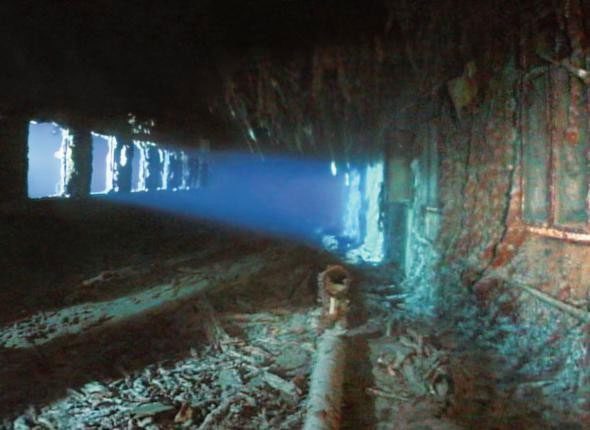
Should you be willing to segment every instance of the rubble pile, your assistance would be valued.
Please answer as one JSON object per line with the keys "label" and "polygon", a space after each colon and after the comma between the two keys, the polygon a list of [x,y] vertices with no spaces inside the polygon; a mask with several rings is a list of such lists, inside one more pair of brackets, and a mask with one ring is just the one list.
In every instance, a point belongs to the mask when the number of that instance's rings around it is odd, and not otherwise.
{"label": "rubble pile", "polygon": [[[448,321],[436,320],[427,322],[413,320],[401,311],[394,320],[387,322],[379,336],[368,340],[372,382],[365,390],[373,399],[375,418],[374,428],[379,430],[398,429],[427,429],[448,430],[466,428],[505,430],[513,428],[526,428],[547,429],[562,428],[583,429],[578,413],[574,408],[564,411],[555,400],[560,398],[551,391],[546,391],[555,384],[550,373],[542,372],[528,376],[515,367],[509,357],[497,353],[494,349],[486,348],[478,338],[467,338],[460,327],[454,326]],[[532,353],[529,361],[536,359]]]}
{"label": "rubble pile", "polygon": [[374,385],[366,389],[368,394],[374,397],[377,429],[412,428],[423,428],[452,429],[457,427],[442,417],[447,409],[453,393],[454,382],[449,366],[449,356],[448,351],[437,346],[430,337],[411,327],[400,328],[401,331],[392,336],[382,336],[369,342],[371,352],[372,370]]}
{"label": "rubble pile", "polygon": [[[381,352],[377,360],[377,365],[374,371],[376,380],[380,389],[372,389],[373,392],[378,393],[402,400],[406,400],[412,396],[432,396],[443,403],[452,386],[452,380],[447,366],[448,362],[448,356],[446,352],[436,348],[433,344],[427,342],[424,336],[408,327],[407,333],[380,345]],[[389,388],[396,391],[389,392]]]}
{"label": "rubble pile", "polygon": [[132,270],[110,270],[92,278],[80,288],[93,288],[97,296],[68,307],[42,312],[40,317],[25,318],[12,323],[0,333],[7,365],[1,373],[4,414],[0,420],[0,428],[19,430],[32,429],[169,429],[178,428],[201,429],[289,429],[302,427],[320,310],[315,302],[314,267],[323,258],[302,247],[249,245],[245,251],[235,244],[230,247],[226,245],[213,256],[179,253],[175,258],[161,261],[153,271],[147,264]]}
{"label": "rubble pile", "polygon": [[39,409],[31,408],[11,423],[5,422],[4,426],[15,430],[77,428],[93,429],[110,428],[133,429],[171,429],[175,428],[208,429],[230,428],[285,429],[301,427],[314,347],[314,320],[318,317],[308,313],[267,313],[231,315],[221,318],[230,331],[242,331],[242,338],[228,336],[221,326],[217,327],[217,341],[198,350],[192,349],[186,358],[153,364],[117,380],[88,382],[78,389],[69,389],[65,398]]}

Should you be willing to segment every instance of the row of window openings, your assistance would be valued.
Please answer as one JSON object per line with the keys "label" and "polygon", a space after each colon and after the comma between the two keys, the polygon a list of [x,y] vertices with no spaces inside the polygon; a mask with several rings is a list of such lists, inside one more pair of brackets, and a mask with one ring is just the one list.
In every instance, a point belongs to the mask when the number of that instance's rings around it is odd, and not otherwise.
{"label": "row of window openings", "polygon": [[[185,151],[166,149],[152,142],[134,140],[132,152],[128,146],[123,146],[119,154],[116,153],[117,142],[115,137],[92,132],[92,159],[91,194],[104,194],[113,190],[116,169],[131,163],[131,192],[138,192],[148,190],[149,164],[150,159],[156,156],[156,163],[159,167],[159,177],[155,178],[159,190],[187,190],[200,187],[200,178],[193,178],[190,170],[199,170],[190,164],[202,161],[191,159]],[[66,196],[66,185],[72,166],[71,154],[72,136],[69,131],[54,123],[38,123],[31,121],[29,125],[28,152],[28,194],[30,198]]]}

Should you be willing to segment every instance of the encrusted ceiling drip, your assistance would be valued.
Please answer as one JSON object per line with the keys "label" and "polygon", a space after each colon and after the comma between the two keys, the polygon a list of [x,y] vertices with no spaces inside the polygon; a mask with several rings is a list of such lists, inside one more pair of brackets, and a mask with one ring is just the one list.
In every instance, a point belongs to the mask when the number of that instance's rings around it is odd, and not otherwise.
{"label": "encrusted ceiling drip", "polygon": [[[274,146],[305,153],[327,155],[339,165],[345,165],[363,153],[370,157],[382,148],[385,133],[396,121],[395,117],[401,115],[418,120],[427,99],[448,100],[446,84],[453,79],[482,81],[478,94],[468,94],[469,102],[485,90],[485,76],[490,76],[501,68],[507,57],[504,53],[512,46],[510,23],[535,21],[541,13],[532,6],[534,2],[514,5],[504,0],[488,2],[487,9],[479,3],[465,5],[455,0],[433,3],[423,1],[399,3],[385,0],[388,15],[383,17],[383,26],[376,33],[360,35],[356,43],[325,43],[294,54],[289,61],[273,55],[270,51],[258,52],[244,65],[225,77],[225,102],[230,116],[240,127],[252,151],[259,152]],[[482,15],[493,17],[498,10],[502,13],[498,19],[483,19]],[[459,14],[461,19],[448,19]],[[395,111],[401,106],[404,112]]]}
{"label": "encrusted ceiling drip", "polygon": [[[310,61],[297,60],[287,64],[270,63],[267,59],[262,60],[246,78],[241,75],[234,75],[226,81],[226,102],[231,116],[250,129],[265,130],[271,144],[288,146],[301,152],[316,151],[324,147],[330,155],[344,163],[354,144],[355,136],[366,134],[376,126],[374,118],[379,112],[384,100],[383,93],[385,84],[390,85],[393,78],[383,79],[382,65],[384,53],[379,39],[371,43],[367,42],[359,47],[320,47],[315,50]],[[312,68],[306,80],[306,65]],[[256,100],[255,108],[250,102],[254,96]],[[255,81],[255,92],[251,87],[250,82]]]}

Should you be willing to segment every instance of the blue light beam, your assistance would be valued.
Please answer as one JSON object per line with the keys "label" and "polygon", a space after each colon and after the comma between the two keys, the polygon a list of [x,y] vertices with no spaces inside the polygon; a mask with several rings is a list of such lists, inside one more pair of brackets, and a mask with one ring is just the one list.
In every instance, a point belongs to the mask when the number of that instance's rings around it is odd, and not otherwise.
{"label": "blue light beam", "polygon": [[206,155],[207,185],[196,190],[182,191],[139,192],[127,194],[111,194],[106,197],[110,200],[176,214],[180,216],[213,221],[223,224],[298,240],[318,242],[324,234],[339,236],[343,229],[343,216],[347,192],[343,176],[332,176],[329,162],[322,160],[270,156],[263,160],[254,155],[235,152],[211,152]]}

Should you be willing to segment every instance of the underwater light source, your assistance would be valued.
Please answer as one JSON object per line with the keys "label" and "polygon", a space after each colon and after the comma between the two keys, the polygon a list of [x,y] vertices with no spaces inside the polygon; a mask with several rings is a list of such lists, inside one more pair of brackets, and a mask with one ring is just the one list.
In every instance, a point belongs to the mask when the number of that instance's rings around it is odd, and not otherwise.
{"label": "underwater light source", "polygon": [[[361,229],[355,225],[355,220],[360,219],[360,215],[356,218],[356,214],[361,212],[361,207],[365,209],[365,215],[364,236],[361,246],[348,252],[347,257],[352,261],[356,261],[360,260],[371,263],[378,263],[382,261],[385,255],[384,248],[384,235],[381,217],[381,197],[384,178],[384,169],[383,162],[376,162],[366,167],[364,194],[360,204],[359,199],[360,192],[357,194],[353,192],[350,193],[349,202],[350,219],[344,223],[349,226],[345,229],[350,235]],[[359,177],[359,187],[360,185],[360,175]]]}
{"label": "underwater light source", "polygon": [[[168,169],[181,175],[180,181],[168,179],[168,191],[185,190],[180,192],[133,193],[129,194],[113,193],[108,198],[120,202],[175,214],[184,217],[212,221],[226,225],[309,243],[340,253],[345,253],[352,261],[378,263],[384,259],[384,236],[380,214],[381,191],[384,179],[383,162],[376,162],[362,168],[349,168],[346,175],[335,176],[327,169],[325,160],[271,156],[261,159],[257,154],[234,152],[204,152],[185,148],[181,150],[167,149],[170,159],[178,157]],[[201,175],[210,171],[211,175],[205,182],[200,179]],[[140,148],[144,151],[150,146],[142,144]],[[166,168],[160,163],[160,169]]]}
{"label": "underwater light source", "polygon": [[[93,165],[91,194],[105,194],[107,199],[125,204],[139,206],[192,218],[212,221],[320,245],[328,240],[326,247],[339,252],[357,245],[356,254],[363,261],[379,262],[383,255],[383,234],[379,218],[380,192],[383,179],[383,164],[378,162],[361,171],[349,168],[340,176],[335,160],[329,161],[330,170],[326,169],[326,160],[279,156],[260,157],[256,154],[233,152],[211,152],[203,145],[192,150],[163,147],[149,141],[133,140],[133,146],[119,146],[115,137],[92,133],[93,147]],[[71,149],[72,134],[54,124],[38,131],[52,138],[52,144],[45,147],[43,160],[53,171],[53,185],[56,190],[34,193],[30,188],[30,196],[63,195],[72,170]],[[130,164],[131,193],[113,191],[119,167]],[[47,170],[39,169],[46,185]],[[30,159],[35,159],[33,145],[30,149]],[[30,178],[36,174],[32,167],[29,171]],[[31,128],[44,125],[31,123]],[[30,135],[35,140],[35,130]]]}
{"label": "underwater light source", "polygon": [[337,167],[335,161],[331,161],[330,168],[333,177],[337,175]]}
{"label": "underwater light source", "polygon": [[366,217],[367,221],[366,236],[363,246],[364,250],[364,260],[377,263],[383,260],[384,255],[383,251],[384,241],[384,236],[382,227],[380,206],[381,200],[381,194],[384,177],[384,167],[381,161],[367,167],[367,175],[366,180],[365,193],[367,200],[367,212]]}
{"label": "underwater light source", "polygon": [[[214,221],[230,226],[268,233],[280,237],[317,243],[322,241],[317,233],[341,235],[345,193],[343,177],[333,177],[326,167],[325,160],[269,156],[262,160],[258,155],[233,152],[210,152],[205,155],[200,150],[182,150],[166,149],[171,154],[180,154],[181,166],[174,166],[173,173],[178,171],[181,176],[179,185],[174,179],[173,186],[168,188],[184,189],[192,184],[191,190],[182,192],[129,193],[112,193],[107,198],[126,204],[135,205],[176,214],[185,217]],[[146,188],[140,180],[144,173],[138,175],[135,189]],[[208,172],[212,172],[208,179],[201,177]],[[145,151],[146,145],[139,145],[140,150]],[[147,163],[143,161],[137,166],[141,169],[141,165]]]}
{"label": "underwater light source", "polygon": [[351,172],[347,172],[345,176],[345,184],[347,187],[347,201],[344,214],[343,229],[343,234],[350,242],[355,244],[359,242],[361,237],[360,218],[362,207],[361,176],[358,170],[352,170]]}

